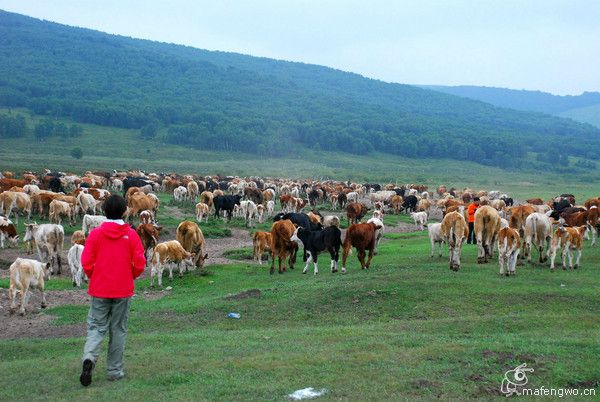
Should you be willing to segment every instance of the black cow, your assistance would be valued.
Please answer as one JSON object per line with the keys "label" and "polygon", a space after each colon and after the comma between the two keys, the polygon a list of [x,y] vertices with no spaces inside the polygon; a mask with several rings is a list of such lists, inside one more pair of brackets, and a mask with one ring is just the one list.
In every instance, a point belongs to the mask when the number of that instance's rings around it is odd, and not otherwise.
{"label": "black cow", "polygon": [[345,206],[347,202],[347,195],[343,192],[338,195],[338,204],[342,210]]}
{"label": "black cow", "polygon": [[503,200],[505,202],[506,206],[512,206],[514,205],[514,201],[513,198],[509,197],[503,197],[499,199]]}
{"label": "black cow", "polygon": [[312,207],[314,207],[316,206],[321,194],[320,194],[318,190],[314,189],[313,189],[308,192],[308,196],[309,202]]}
{"label": "black cow", "polygon": [[229,182],[227,181],[221,181],[218,183],[219,189],[225,191],[227,190],[229,186]]}
{"label": "black cow", "polygon": [[338,271],[339,250],[342,244],[341,237],[341,230],[335,226],[331,226],[322,230],[316,231],[311,231],[298,226],[295,231],[290,240],[297,242],[298,244],[302,243],[304,247],[304,256],[303,258],[306,264],[302,273],[306,273],[308,266],[311,261],[314,263],[314,274],[318,274],[318,253],[325,250],[329,251],[331,258],[331,269],[333,274]]}
{"label": "black cow", "polygon": [[562,198],[559,202],[554,201],[552,204],[552,213],[549,215],[556,220],[559,220],[560,215],[565,209],[569,208],[573,207],[572,206],[568,199],[567,199]]}
{"label": "black cow", "polygon": [[303,213],[286,213],[280,212],[273,217],[274,222],[281,220],[288,219],[297,226],[302,227],[309,230],[313,230],[313,231],[322,229],[322,224],[318,223],[318,224],[311,222],[307,214]]}
{"label": "black cow", "polygon": [[400,211],[405,210],[408,215],[409,212],[413,212],[416,211],[416,208],[418,200],[416,196],[412,195],[408,195],[404,200]]}
{"label": "black cow", "polygon": [[142,187],[146,185],[151,184],[151,182],[144,178],[140,177],[128,177],[123,180],[123,187],[124,195],[127,194],[127,190],[132,187]]}
{"label": "black cow", "polygon": [[214,197],[213,202],[215,209],[215,217],[218,218],[221,210],[226,211],[227,213],[227,218],[228,222],[230,221],[232,216],[233,210],[235,205],[239,205],[242,197],[241,195],[224,195],[222,196],[218,196]]}
{"label": "black cow", "polygon": [[397,195],[404,197],[406,189],[403,187],[399,187],[401,188],[394,188],[393,190],[396,194]]}
{"label": "black cow", "polygon": [[219,189],[219,187],[218,182],[214,181],[214,180],[207,181],[206,188],[209,191],[213,192],[215,190]]}
{"label": "black cow", "polygon": [[59,178],[55,176],[49,180],[48,186],[51,191],[57,193],[61,192],[66,193],[66,191],[63,186]]}

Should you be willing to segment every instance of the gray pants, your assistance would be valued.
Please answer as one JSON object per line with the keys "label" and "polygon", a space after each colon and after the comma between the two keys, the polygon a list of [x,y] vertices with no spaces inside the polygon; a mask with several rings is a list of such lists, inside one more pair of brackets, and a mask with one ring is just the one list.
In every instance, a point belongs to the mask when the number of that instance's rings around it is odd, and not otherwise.
{"label": "gray pants", "polygon": [[107,331],[109,334],[109,339],[107,365],[108,377],[121,377],[124,375],[123,370],[123,355],[126,337],[128,320],[128,316],[131,298],[120,298],[112,299],[92,297],[91,304],[87,320],[88,328],[86,342],[84,348],[83,360],[89,359],[96,363],[98,358],[102,341]]}

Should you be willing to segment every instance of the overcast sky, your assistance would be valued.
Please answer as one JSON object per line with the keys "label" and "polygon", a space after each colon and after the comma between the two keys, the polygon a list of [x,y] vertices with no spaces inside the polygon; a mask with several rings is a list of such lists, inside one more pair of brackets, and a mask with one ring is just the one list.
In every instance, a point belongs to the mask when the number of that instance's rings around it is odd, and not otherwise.
{"label": "overcast sky", "polygon": [[129,36],[188,45],[204,49],[230,51],[259,56],[324,65],[387,81],[412,84],[461,85],[478,85],[538,90],[559,94],[578,94],[584,91],[600,91],[600,0],[456,0],[438,1],[428,0],[368,1],[316,0],[312,1],[260,0],[249,1],[119,0],[0,0],[1,9],[61,23]]}

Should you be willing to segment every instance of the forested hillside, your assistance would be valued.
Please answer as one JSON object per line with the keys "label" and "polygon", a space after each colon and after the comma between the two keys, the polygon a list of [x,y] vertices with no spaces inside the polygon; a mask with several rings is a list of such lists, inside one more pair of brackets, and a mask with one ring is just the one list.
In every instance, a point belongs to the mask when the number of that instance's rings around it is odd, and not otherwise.
{"label": "forested hillside", "polygon": [[578,96],[569,95],[561,96],[539,91],[517,90],[502,88],[471,86],[421,86],[424,88],[431,89],[449,94],[486,102],[497,106],[526,111],[532,111],[568,117],[578,121],[593,124],[600,128],[600,123],[598,119],[593,119],[592,114],[584,112],[579,113],[576,111],[588,108],[596,108],[600,107],[600,93],[596,92],[585,92]]}
{"label": "forested hillside", "polygon": [[293,155],[299,147],[368,155],[374,151],[409,157],[450,158],[503,167],[528,166],[528,152],[536,152],[538,161],[551,169],[559,159],[568,163],[567,155],[596,160],[600,154],[600,131],[594,127],[547,115],[500,108],[485,103],[406,85],[391,84],[324,67],[218,52],[212,52],[175,45],[128,38],[80,28],[75,28],[0,11],[0,107],[23,107],[48,118],[67,117],[79,122],[126,128],[140,129],[140,141],[147,138],[209,150],[237,151],[272,156]]}

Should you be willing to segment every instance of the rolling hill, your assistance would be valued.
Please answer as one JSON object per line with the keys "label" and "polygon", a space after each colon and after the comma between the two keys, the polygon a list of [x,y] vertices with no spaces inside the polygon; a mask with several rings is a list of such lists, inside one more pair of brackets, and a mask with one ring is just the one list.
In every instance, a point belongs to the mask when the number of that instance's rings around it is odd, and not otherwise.
{"label": "rolling hill", "polygon": [[600,128],[600,119],[597,112],[600,107],[600,92],[588,92],[575,96],[569,95],[561,96],[539,91],[517,90],[502,88],[474,86],[420,86],[423,88],[430,89],[445,93],[481,101],[502,107],[525,111],[531,111],[567,117],[580,122],[588,123]]}
{"label": "rolling hill", "polygon": [[[517,111],[413,86],[387,83],[324,67],[193,48],[130,38],[67,26],[0,11],[0,53],[6,62],[0,64],[0,106],[25,109],[46,118],[43,128],[31,127],[39,141],[68,132],[64,127],[52,130],[52,121],[60,117],[81,123],[139,130],[144,138],[134,139],[134,146],[150,139],[201,150],[246,153],[258,158],[295,156],[308,151],[324,151],[357,155],[385,154],[413,158],[445,158],[507,168],[563,168],[573,159],[596,159],[600,153],[600,130],[589,125],[539,113]],[[10,136],[23,136],[26,130],[18,130]],[[10,126],[14,117],[4,115]]]}

